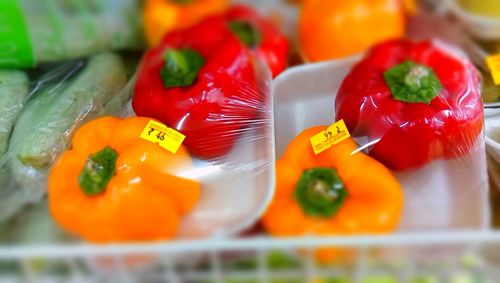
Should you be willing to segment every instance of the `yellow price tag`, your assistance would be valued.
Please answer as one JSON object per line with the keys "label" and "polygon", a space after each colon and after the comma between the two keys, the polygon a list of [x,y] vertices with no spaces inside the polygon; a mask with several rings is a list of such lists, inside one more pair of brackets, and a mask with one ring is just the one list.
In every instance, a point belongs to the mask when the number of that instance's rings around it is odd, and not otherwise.
{"label": "yellow price tag", "polygon": [[328,149],[333,145],[337,144],[350,137],[350,134],[343,120],[339,120],[330,126],[325,130],[317,134],[310,138],[310,140],[313,150],[316,155]]}
{"label": "yellow price tag", "polygon": [[486,58],[486,62],[490,71],[495,85],[500,85],[500,54],[496,54],[498,55],[493,55],[489,56]]}
{"label": "yellow price tag", "polygon": [[185,138],[185,136],[179,132],[161,123],[151,120],[150,120],[146,126],[140,134],[140,138],[157,144],[161,147],[175,154],[178,150]]}

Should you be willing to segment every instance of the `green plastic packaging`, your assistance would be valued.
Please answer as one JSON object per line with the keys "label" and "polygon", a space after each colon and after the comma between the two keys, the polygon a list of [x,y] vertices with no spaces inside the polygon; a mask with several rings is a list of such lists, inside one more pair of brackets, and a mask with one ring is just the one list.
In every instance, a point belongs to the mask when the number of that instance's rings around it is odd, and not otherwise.
{"label": "green plastic packaging", "polygon": [[1,0],[0,5],[0,68],[22,68],[33,67],[40,63],[54,62],[84,57],[106,50],[114,50],[137,49],[143,47],[143,39],[141,25],[139,1],[129,0]]}

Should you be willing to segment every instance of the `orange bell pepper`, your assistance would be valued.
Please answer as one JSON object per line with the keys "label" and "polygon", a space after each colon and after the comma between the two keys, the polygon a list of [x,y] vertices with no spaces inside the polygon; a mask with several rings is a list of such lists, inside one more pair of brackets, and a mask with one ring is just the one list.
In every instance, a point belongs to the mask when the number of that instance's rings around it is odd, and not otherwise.
{"label": "orange bell pepper", "polygon": [[[299,236],[312,234],[319,235],[347,235],[377,233],[386,233],[394,230],[398,224],[402,210],[403,198],[402,190],[398,182],[391,172],[379,162],[363,153],[352,153],[357,149],[357,145],[353,139],[349,138],[316,155],[314,153],[309,139],[316,134],[326,129],[324,125],[305,130],[294,139],[288,146],[282,158],[277,161],[276,168],[276,188],[274,198],[262,219],[263,226],[273,236]],[[328,261],[334,253],[321,249],[317,253],[319,261]]]}
{"label": "orange bell pepper", "polygon": [[105,117],[91,121],[77,130],[72,142],[72,149],[63,153],[51,170],[48,180],[48,189],[50,210],[55,220],[65,229],[90,241],[102,243],[159,240],[169,239],[176,235],[181,216],[191,211],[199,199],[201,190],[199,182],[178,177],[175,174],[191,168],[192,162],[186,149],[181,147],[175,155],[155,144],[141,139],[140,134],[150,119],[137,117],[122,119]]}
{"label": "orange bell pepper", "polygon": [[167,33],[173,30],[186,28],[195,24],[207,16],[220,13],[227,9],[229,5],[229,0],[146,0],[143,12],[143,18],[146,37],[150,46],[154,46],[159,43],[163,36]]}
{"label": "orange bell pepper", "polygon": [[313,62],[344,57],[362,52],[373,45],[388,39],[400,37],[405,33],[405,5],[399,0],[359,0],[339,1],[305,0],[302,3],[299,24],[299,38],[301,50],[306,60]]}

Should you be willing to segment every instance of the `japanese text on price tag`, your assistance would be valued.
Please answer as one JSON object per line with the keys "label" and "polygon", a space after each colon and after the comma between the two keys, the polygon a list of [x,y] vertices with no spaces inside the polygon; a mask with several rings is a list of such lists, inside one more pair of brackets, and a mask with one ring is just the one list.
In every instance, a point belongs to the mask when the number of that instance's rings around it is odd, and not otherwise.
{"label": "japanese text on price tag", "polygon": [[313,150],[316,155],[328,149],[333,145],[337,144],[346,139],[350,137],[349,132],[343,120],[339,120],[330,126],[325,130],[317,134],[310,138],[310,140]]}
{"label": "japanese text on price tag", "polygon": [[163,124],[152,120],[150,120],[140,135],[140,138],[151,142],[156,143],[163,148],[175,154],[178,150],[185,138],[185,136],[174,129],[170,128]]}

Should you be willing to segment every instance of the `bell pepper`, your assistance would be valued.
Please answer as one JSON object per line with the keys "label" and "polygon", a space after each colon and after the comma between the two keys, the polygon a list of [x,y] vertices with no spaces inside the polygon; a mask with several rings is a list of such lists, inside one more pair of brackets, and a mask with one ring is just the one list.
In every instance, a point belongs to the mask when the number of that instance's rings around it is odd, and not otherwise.
{"label": "bell pepper", "polygon": [[225,15],[227,21],[228,21],[231,28],[235,33],[246,45],[254,50],[256,54],[266,61],[271,70],[272,76],[275,77],[285,69],[287,65],[287,59],[290,47],[287,38],[275,27],[273,23],[263,18],[254,10],[246,6],[240,5],[234,5]]}
{"label": "bell pepper", "polygon": [[139,67],[132,103],[136,115],[155,118],[172,128],[176,129],[186,136],[184,143],[191,153],[203,159],[218,157],[227,153],[232,147],[244,127],[254,122],[260,110],[264,108],[264,96],[258,88],[254,66],[248,49],[233,33],[230,27],[222,17],[212,17],[189,29],[168,34],[159,45],[146,53]]}
{"label": "bell pepper", "polygon": [[403,5],[399,0],[361,0],[339,1],[309,0],[302,1],[299,23],[299,41],[301,50],[306,60],[313,62],[344,57],[362,52],[373,45],[388,39],[400,37],[405,33],[405,13]]}
{"label": "bell pepper", "polygon": [[447,159],[458,158],[468,153],[475,143],[483,127],[483,110],[480,92],[480,80],[477,71],[469,61],[458,54],[453,54],[454,50],[430,41],[414,42],[407,40],[394,40],[379,45],[372,49],[362,61],[356,65],[344,80],[339,90],[335,101],[336,117],[344,120],[353,137],[363,137],[371,141],[377,141],[374,146],[368,149],[369,154],[393,170],[402,171],[423,166],[433,160],[442,158]]}
{"label": "bell pepper", "polygon": [[164,35],[173,30],[187,28],[201,21],[207,16],[220,13],[227,9],[229,2],[228,0],[146,0],[143,9],[143,18],[146,38],[150,46],[155,46],[160,42]]}
{"label": "bell pepper", "polygon": [[80,236],[89,241],[101,243],[160,240],[169,239],[175,236],[179,225],[180,218],[191,211],[200,197],[200,184],[194,180],[189,180],[175,175],[190,168],[192,161],[186,149],[181,147],[175,155],[155,144],[144,140],[139,137],[149,120],[148,118],[135,117],[122,120],[111,117],[103,117],[89,122],[78,129],[72,141],[72,148],[63,153],[51,170],[48,179],[48,190],[50,211],[57,223],[68,231]]}
{"label": "bell pepper", "polygon": [[[322,125],[305,130],[292,140],[286,149],[282,157],[276,162],[276,185],[275,196],[262,219],[263,226],[271,235],[278,236],[325,235],[345,235],[383,233],[391,232],[398,224],[402,210],[403,196],[402,190],[398,182],[391,172],[379,162],[361,152],[354,153],[358,146],[353,139],[348,138],[320,153],[315,156],[309,139],[327,128]],[[329,261],[329,252],[320,250],[318,255],[321,260]]]}

